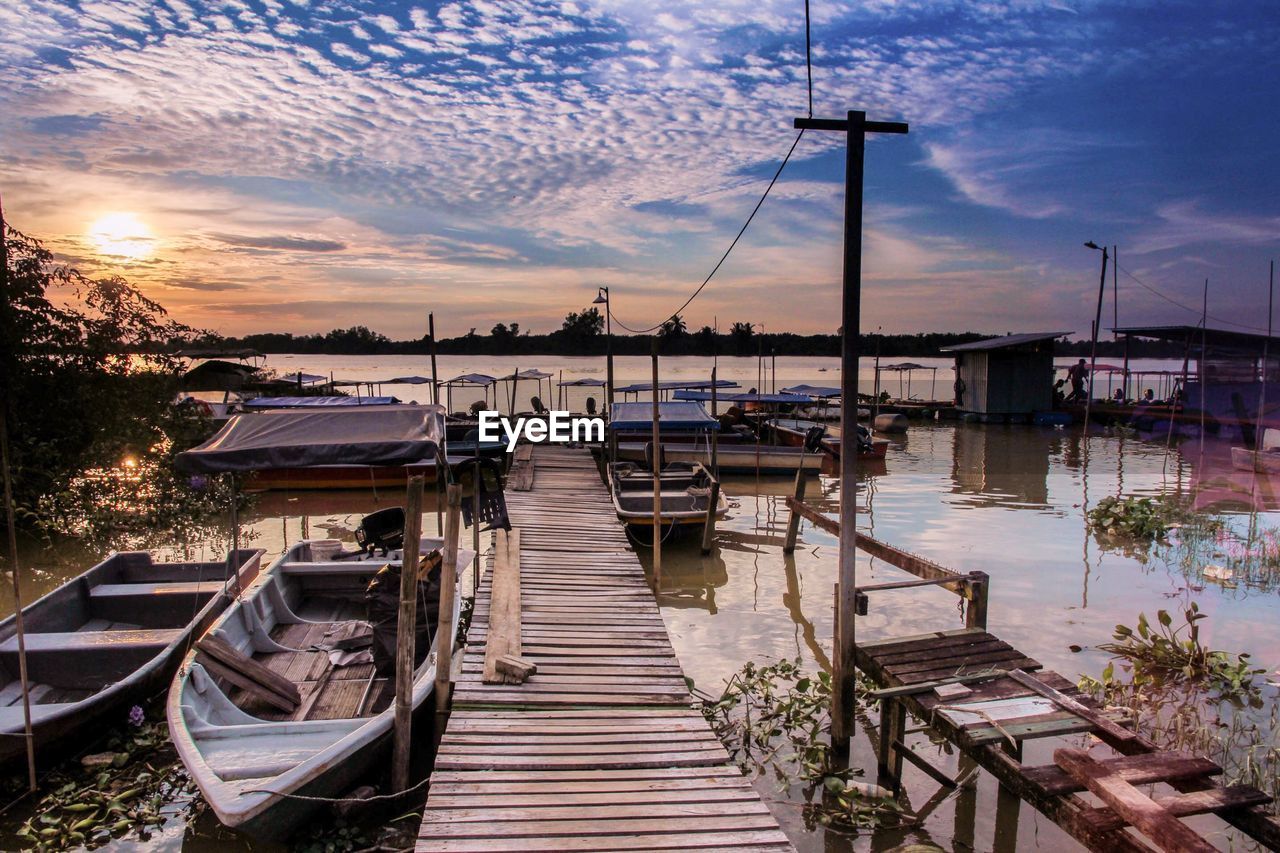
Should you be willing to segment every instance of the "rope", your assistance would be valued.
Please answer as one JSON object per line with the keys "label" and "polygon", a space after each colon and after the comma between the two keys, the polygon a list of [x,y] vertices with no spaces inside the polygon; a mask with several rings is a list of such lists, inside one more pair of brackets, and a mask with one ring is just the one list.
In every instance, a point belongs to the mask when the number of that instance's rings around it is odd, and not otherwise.
{"label": "rope", "polygon": [[1269,331],[1262,327],[1232,321],[1213,315],[1207,315],[1201,309],[1190,306],[1168,296],[1140,279],[1134,274],[1117,263],[1115,267],[1140,286],[1158,297],[1175,306],[1199,316],[1214,320],[1219,323],[1251,331],[1267,333]]}
{"label": "rope", "polygon": [[[719,260],[711,271],[688,299],[675,311],[667,319],[673,319],[686,309],[702,291],[718,271],[744,234],[771,191],[804,134],[803,128],[796,137],[767,187],[744,224]],[[813,118],[813,86],[811,40],[811,21],[809,0],[804,1],[805,18],[805,49],[808,105],[808,117]],[[610,306],[606,305],[606,310],[609,315],[621,328],[636,334],[647,334],[662,328],[665,321],[643,329],[633,328],[617,317],[611,310]]]}
{"label": "rope", "polygon": [[[804,130],[800,130],[768,185],[745,222],[723,254],[709,273],[688,299],[667,318],[673,318],[683,312],[702,291],[725,262],[748,228],[775,185],[804,134]],[[626,324],[608,308],[609,316],[622,328],[635,334],[648,334],[661,328],[666,321],[644,328],[634,328]]]}
{"label": "rope", "polygon": [[400,792],[396,793],[372,796],[367,798],[351,799],[318,797],[287,793],[268,789],[254,789],[241,791],[239,796],[244,796],[250,794],[267,794],[300,801],[333,804],[359,804],[398,799],[422,788],[430,781],[428,776],[415,785]]}

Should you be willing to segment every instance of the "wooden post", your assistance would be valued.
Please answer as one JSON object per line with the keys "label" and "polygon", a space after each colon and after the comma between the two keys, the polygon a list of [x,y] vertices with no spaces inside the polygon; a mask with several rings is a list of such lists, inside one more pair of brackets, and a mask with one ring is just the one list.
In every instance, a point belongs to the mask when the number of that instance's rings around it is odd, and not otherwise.
{"label": "wooden post", "polygon": [[411,745],[412,699],[414,675],[416,606],[423,492],[424,482],[422,476],[413,476],[409,479],[406,495],[406,521],[402,553],[400,599],[397,626],[396,687],[393,754],[392,759],[392,787],[397,793],[409,788],[409,769]]}
{"label": "wooden post", "polygon": [[447,491],[447,507],[438,624],[436,636],[436,670],[435,693],[437,713],[436,739],[443,734],[450,701],[452,654],[454,638],[452,630],[457,574],[457,555],[459,540],[461,489],[457,484],[450,484]]}
{"label": "wooden post", "polygon": [[710,554],[712,550],[715,531],[715,527],[717,515],[716,511],[720,492],[720,484],[717,477],[712,476],[710,489],[709,502],[707,509],[701,546],[701,553],[705,555]]}
{"label": "wooden post", "polygon": [[[801,514],[792,508],[789,518],[783,552],[789,554],[794,552],[798,536]],[[807,480],[806,472],[803,466],[803,453],[801,463],[797,472],[794,489],[794,498],[797,503],[802,503],[805,495]]]}
{"label": "wooden post", "polygon": [[429,329],[431,373],[432,404],[439,405],[437,362],[437,352],[436,339],[434,327],[434,314],[429,312]]}
{"label": "wooden post", "polygon": [[[841,417],[842,433],[856,439],[860,314],[862,214],[865,135],[870,132],[905,134],[909,129],[905,123],[867,121],[864,111],[850,110],[845,120],[799,118],[793,123],[800,129],[844,131],[847,135],[844,219],[842,307]],[[847,757],[855,712],[855,640],[854,623],[856,580],[856,508],[857,452],[842,452],[840,466],[841,485],[838,614],[833,661],[832,743],[838,757]],[[852,443],[847,443],[846,450],[857,450]]]}
{"label": "wooden post", "polygon": [[987,625],[987,614],[990,584],[987,572],[974,571],[969,574],[981,577],[969,581],[966,585],[968,602],[965,623],[967,628],[976,628],[985,630]]}
{"label": "wooden post", "polygon": [[655,586],[659,586],[661,579],[661,465],[662,455],[660,431],[659,376],[658,353],[658,338],[655,334],[651,339],[651,358],[653,399],[652,404],[653,482],[653,534],[652,538],[654,577]]}
{"label": "wooden post", "polygon": [[477,591],[480,580],[479,572],[480,536],[480,495],[479,497],[481,471],[479,457],[473,467],[472,527],[473,531],[473,549],[477,555],[473,562],[473,589]]}

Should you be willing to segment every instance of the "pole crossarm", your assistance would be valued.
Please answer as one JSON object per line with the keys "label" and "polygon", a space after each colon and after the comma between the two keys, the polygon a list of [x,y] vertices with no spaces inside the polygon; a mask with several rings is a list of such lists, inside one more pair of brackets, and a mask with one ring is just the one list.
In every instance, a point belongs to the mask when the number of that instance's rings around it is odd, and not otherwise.
{"label": "pole crossarm", "polygon": [[[793,123],[794,129],[848,132],[850,128],[850,121],[846,119],[825,119],[796,117]],[[904,122],[867,121],[864,119],[861,124],[861,130],[865,133],[878,133],[907,134],[910,126]]]}

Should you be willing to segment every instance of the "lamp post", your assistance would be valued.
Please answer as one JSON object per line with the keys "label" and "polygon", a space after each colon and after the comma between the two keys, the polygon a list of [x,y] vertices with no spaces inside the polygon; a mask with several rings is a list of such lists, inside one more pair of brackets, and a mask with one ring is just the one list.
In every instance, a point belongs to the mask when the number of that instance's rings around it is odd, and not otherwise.
{"label": "lamp post", "polygon": [[598,288],[598,293],[592,304],[605,306],[606,322],[606,351],[607,365],[606,388],[606,411],[611,415],[614,392],[614,381],[611,326],[610,292],[608,287],[602,286]]}
{"label": "lamp post", "polygon": [[1094,392],[1093,384],[1096,367],[1096,359],[1098,338],[1100,331],[1100,322],[1105,290],[1105,278],[1109,256],[1107,248],[1098,246],[1094,241],[1089,241],[1084,244],[1086,248],[1102,252],[1102,258],[1098,298],[1092,336],[1090,369],[1088,389],[1086,399],[1084,431],[1086,437],[1088,433],[1091,403]]}

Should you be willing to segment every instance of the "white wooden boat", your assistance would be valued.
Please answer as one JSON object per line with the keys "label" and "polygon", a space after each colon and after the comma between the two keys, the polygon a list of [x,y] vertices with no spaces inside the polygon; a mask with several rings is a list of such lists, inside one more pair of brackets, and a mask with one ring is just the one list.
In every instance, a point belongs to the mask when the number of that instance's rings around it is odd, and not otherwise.
{"label": "white wooden boat", "polygon": [[[194,637],[202,634],[231,601],[237,583],[228,562],[234,562],[239,584],[248,585],[258,574],[263,550],[242,548],[236,561],[155,562],[149,552],[118,552],[23,608],[28,694],[38,760],[84,745],[82,737],[95,724],[121,723],[130,704],[144,704],[165,688]],[[12,616],[0,623],[0,763],[25,755],[23,687],[19,674],[16,620]]]}
{"label": "white wooden boat", "polygon": [[[380,567],[403,559],[400,550],[381,558],[365,555],[356,560],[313,561],[309,541],[292,546],[260,576],[211,628],[211,635],[296,685],[302,701],[293,711],[281,711],[211,671],[198,649],[186,658],[170,689],[167,709],[170,734],[179,756],[221,823],[262,840],[288,837],[318,805],[295,797],[339,797],[387,757],[392,742],[394,680],[376,676],[373,663],[333,666],[328,653],[311,648],[334,629],[365,617],[364,590]],[[433,691],[436,670],[434,647],[415,671],[412,694],[414,712],[422,708]],[[458,574],[475,558],[474,551],[458,549]],[[446,629],[454,637],[460,610],[460,595]],[[441,547],[441,540],[423,538],[421,554]]]}
{"label": "white wooden boat", "polygon": [[[677,470],[665,470],[660,477],[660,522],[662,526],[674,525],[679,527],[705,524],[710,496],[710,479],[705,469],[681,467]],[[610,466],[612,500],[619,519],[631,526],[653,526],[653,478],[651,473],[626,461]],[[720,490],[714,514],[717,519],[724,517],[729,508],[726,496]]]}

